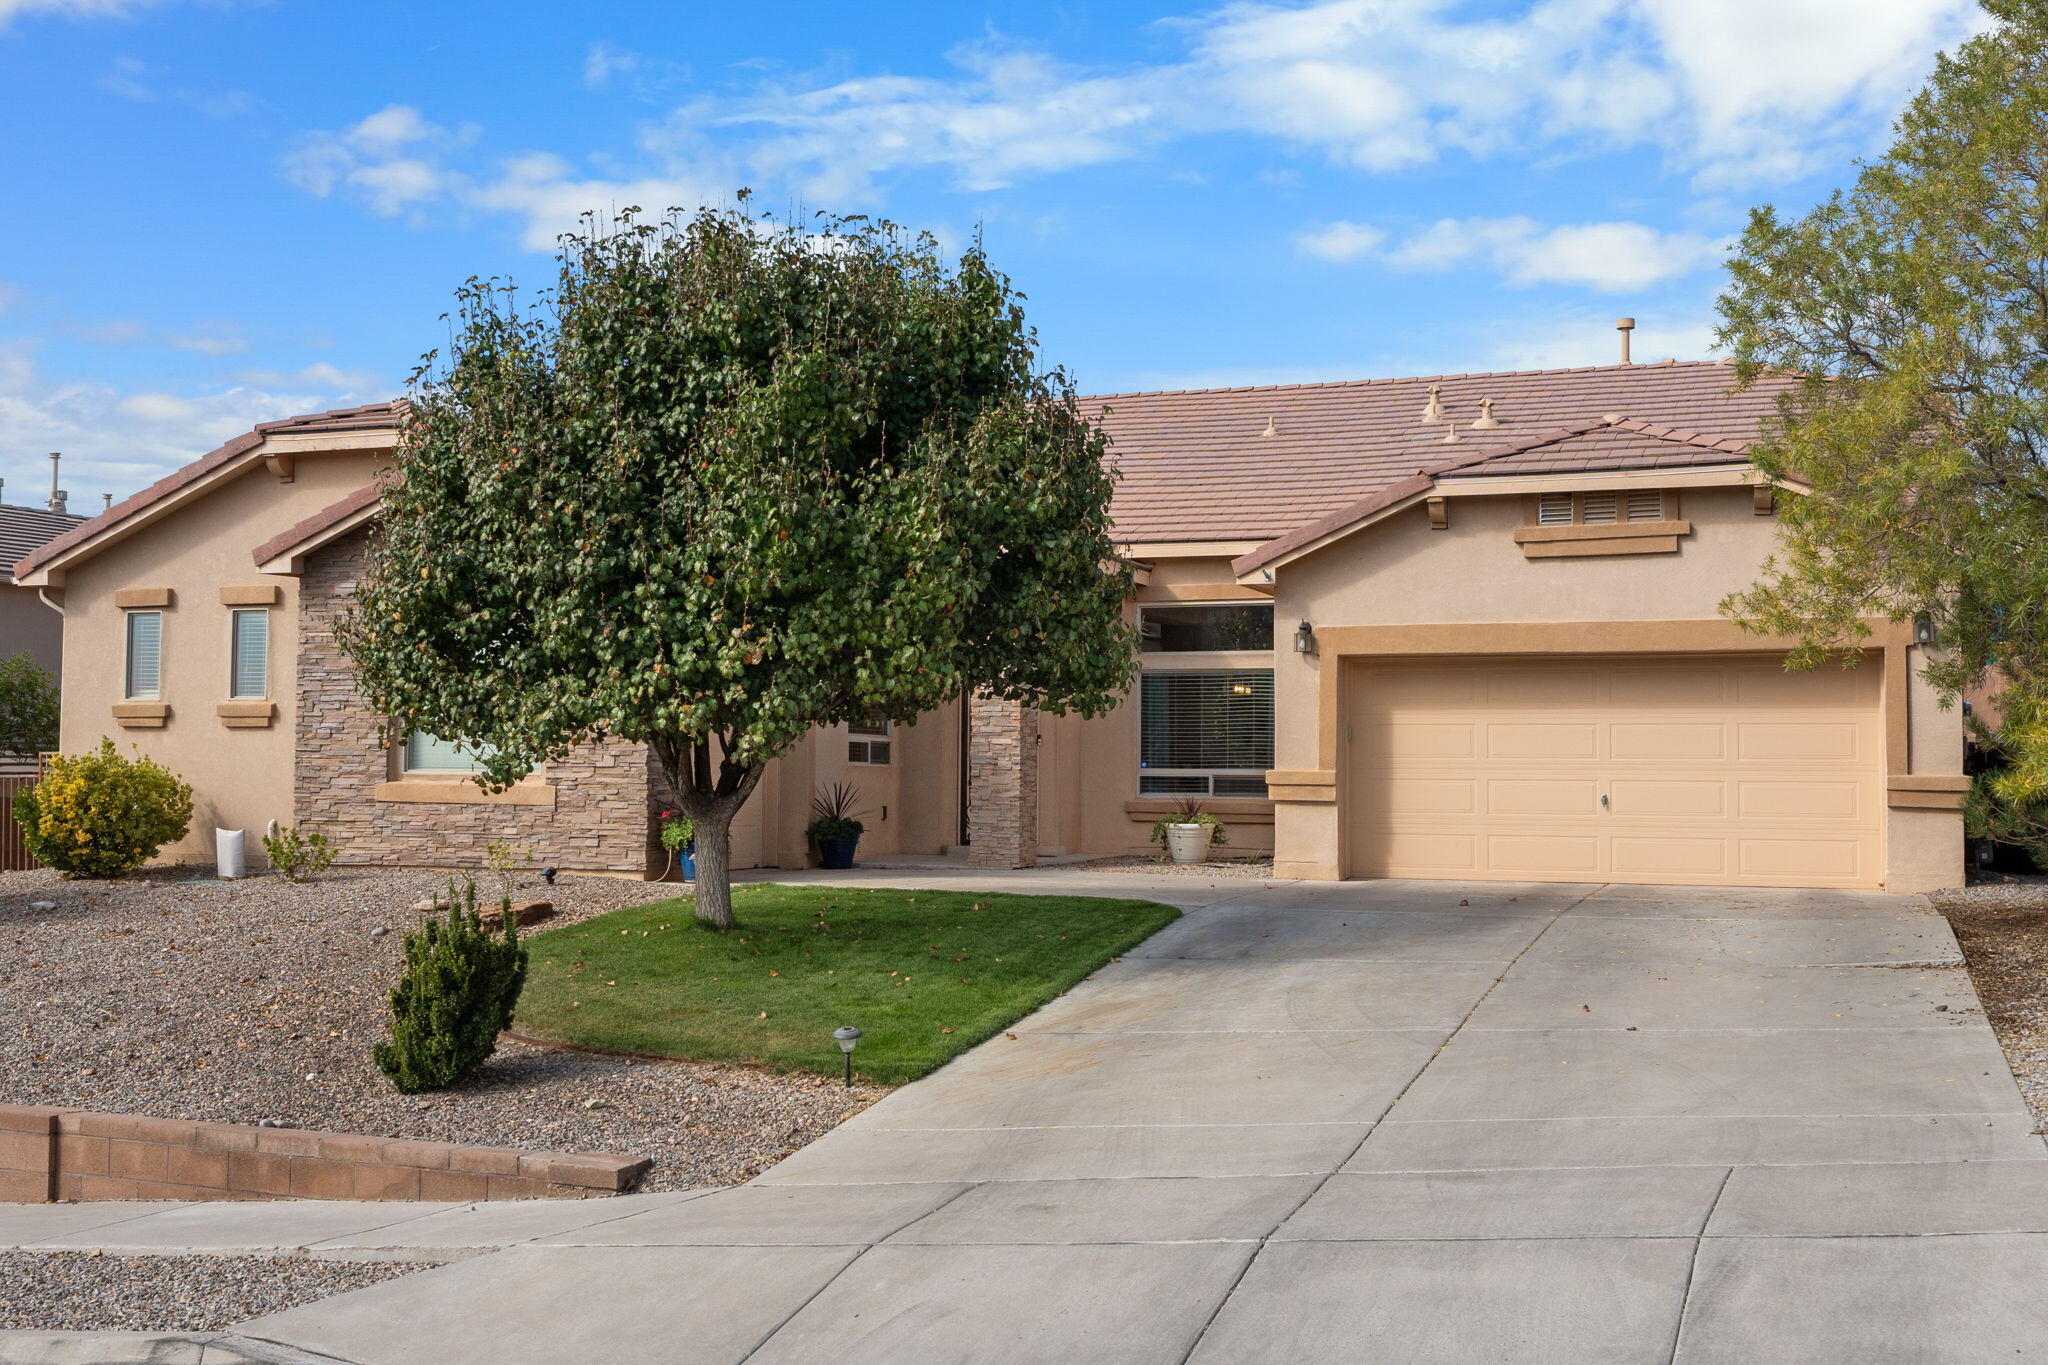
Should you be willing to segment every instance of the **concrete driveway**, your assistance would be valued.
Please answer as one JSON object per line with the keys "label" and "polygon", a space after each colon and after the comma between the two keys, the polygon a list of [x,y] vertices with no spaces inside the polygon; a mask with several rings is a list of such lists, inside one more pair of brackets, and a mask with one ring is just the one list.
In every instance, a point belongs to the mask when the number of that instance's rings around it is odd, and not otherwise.
{"label": "concrete driveway", "polygon": [[[1159,896],[1191,907],[1184,919],[1015,1029],[885,1100],[744,1188],[539,1212],[523,1235],[462,1239],[463,1213],[432,1211],[313,1250],[483,1244],[505,1249],[241,1326],[239,1336],[368,1365],[548,1362],[1320,1362],[2004,1361],[2048,1357],[2048,1160],[1969,986],[1948,928],[1916,898],[1846,893],[1410,883],[1296,884],[1139,878],[1079,870],[996,876],[889,874],[890,883]],[[167,1213],[117,1224],[131,1241]]]}

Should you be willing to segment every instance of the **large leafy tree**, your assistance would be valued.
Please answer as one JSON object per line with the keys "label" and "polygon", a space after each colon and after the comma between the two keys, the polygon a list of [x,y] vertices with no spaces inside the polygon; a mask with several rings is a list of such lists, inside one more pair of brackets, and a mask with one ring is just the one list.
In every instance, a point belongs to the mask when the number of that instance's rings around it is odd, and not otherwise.
{"label": "large leafy tree", "polygon": [[58,745],[60,705],[56,678],[38,666],[28,654],[21,653],[0,659],[0,759],[22,760],[35,757],[39,752],[54,750]]}
{"label": "large leafy tree", "polygon": [[459,294],[449,353],[418,373],[369,572],[341,632],[368,696],[400,726],[460,738],[486,756],[485,784],[501,785],[578,743],[609,736],[648,744],[697,834],[698,916],[731,925],[729,824],[771,761],[820,725],[875,717],[904,721],[968,690],[1093,715],[1128,687],[1135,653],[1120,611],[1129,580],[1112,553],[1103,438],[1081,414],[1064,373],[1042,370],[1017,295],[976,246],[949,268],[931,239],[862,220],[821,220],[804,229],[746,216],[742,208],[643,222],[634,211],[564,238],[555,290],[533,307],[500,282],[472,280]]}
{"label": "large leafy tree", "polygon": [[2009,768],[1980,793],[1979,815],[1994,806],[2048,847],[2048,822],[2034,817],[2048,796],[2048,254],[2048,13],[2031,0],[1985,0],[1996,26],[1945,57],[1901,118],[1890,151],[1862,169],[1854,187],[1792,221],[1765,207],[1753,213],[1721,302],[1723,342],[1732,347],[1744,383],[1767,370],[1804,375],[1754,459],[1764,473],[1805,485],[1806,494],[1780,500],[1783,546],[1756,587],[1729,600],[1728,609],[1764,630],[1802,638],[1801,664],[1859,641],[1865,617],[1931,617],[1944,650],[1925,674],[1951,700],[1988,678],[2003,688]]}

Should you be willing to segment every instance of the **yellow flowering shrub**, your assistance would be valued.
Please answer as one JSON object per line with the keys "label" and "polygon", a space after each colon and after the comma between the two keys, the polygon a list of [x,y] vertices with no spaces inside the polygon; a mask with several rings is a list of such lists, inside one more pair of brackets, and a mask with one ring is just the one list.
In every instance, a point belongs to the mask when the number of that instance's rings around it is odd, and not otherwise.
{"label": "yellow flowering shrub", "polygon": [[192,814],[192,789],[169,770],[149,757],[124,758],[109,738],[96,749],[76,756],[56,756],[47,761],[41,781],[17,795],[13,809],[31,856],[69,877],[119,877],[136,870],[164,846],[185,836]]}

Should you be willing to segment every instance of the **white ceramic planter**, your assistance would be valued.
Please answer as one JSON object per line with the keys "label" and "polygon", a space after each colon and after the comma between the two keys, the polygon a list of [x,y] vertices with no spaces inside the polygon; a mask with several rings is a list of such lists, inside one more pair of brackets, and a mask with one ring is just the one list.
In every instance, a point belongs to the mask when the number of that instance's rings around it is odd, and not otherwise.
{"label": "white ceramic planter", "polygon": [[1172,861],[1178,864],[1198,864],[1206,861],[1212,837],[1210,825],[1197,823],[1168,825],[1167,830],[1168,845]]}

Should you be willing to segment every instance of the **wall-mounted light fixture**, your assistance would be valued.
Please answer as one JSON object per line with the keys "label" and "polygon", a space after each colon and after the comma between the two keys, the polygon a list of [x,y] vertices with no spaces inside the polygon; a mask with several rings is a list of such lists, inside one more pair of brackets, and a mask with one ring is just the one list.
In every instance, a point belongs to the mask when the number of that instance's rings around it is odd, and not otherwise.
{"label": "wall-mounted light fixture", "polygon": [[1915,617],[1913,624],[1913,633],[1914,643],[1919,646],[1933,646],[1936,642],[1936,634],[1934,624],[1930,616],[1925,613]]}
{"label": "wall-mounted light fixture", "polygon": [[1314,654],[1316,647],[1316,642],[1312,624],[1304,618],[1299,624],[1294,635],[1294,645],[1296,652],[1303,654]]}

